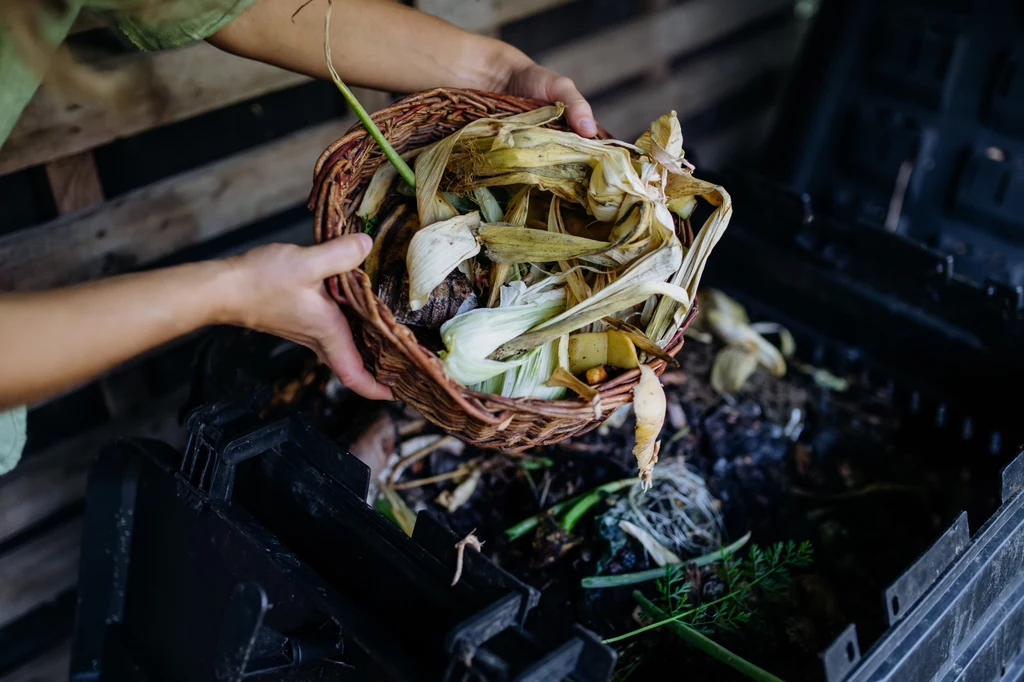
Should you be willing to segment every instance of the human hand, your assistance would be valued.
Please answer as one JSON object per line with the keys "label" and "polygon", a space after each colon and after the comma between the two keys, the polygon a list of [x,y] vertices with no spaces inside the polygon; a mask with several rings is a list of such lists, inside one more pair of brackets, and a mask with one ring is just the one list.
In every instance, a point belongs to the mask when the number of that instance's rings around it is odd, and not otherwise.
{"label": "human hand", "polygon": [[566,117],[573,130],[582,137],[593,138],[598,132],[591,106],[577,88],[572,80],[534,62],[523,55],[525,59],[514,65],[509,71],[500,90],[508,94],[551,102],[559,101],[566,105]]}
{"label": "human hand", "polygon": [[228,280],[230,290],[225,318],[226,322],[282,337],[311,349],[338,377],[344,385],[365,398],[377,400],[393,400],[390,389],[377,381],[365,368],[355,345],[346,319],[323,285],[325,278],[357,268],[371,249],[372,241],[366,234],[342,236],[312,247],[303,247],[287,244],[273,244],[257,248],[229,260],[232,275]]}

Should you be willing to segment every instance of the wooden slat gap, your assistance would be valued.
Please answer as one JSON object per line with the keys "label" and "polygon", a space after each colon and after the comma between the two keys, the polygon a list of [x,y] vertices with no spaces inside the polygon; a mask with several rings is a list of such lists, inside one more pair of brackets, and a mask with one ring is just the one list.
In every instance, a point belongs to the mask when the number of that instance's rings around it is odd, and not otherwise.
{"label": "wooden slat gap", "polygon": [[49,162],[45,167],[54,203],[59,214],[63,215],[76,212],[103,203],[104,196],[93,153],[86,151]]}

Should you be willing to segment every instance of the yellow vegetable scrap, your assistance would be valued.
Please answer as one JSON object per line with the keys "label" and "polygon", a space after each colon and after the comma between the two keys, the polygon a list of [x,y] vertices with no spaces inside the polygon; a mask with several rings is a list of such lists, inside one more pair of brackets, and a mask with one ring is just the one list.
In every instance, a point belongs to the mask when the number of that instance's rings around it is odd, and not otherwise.
{"label": "yellow vegetable scrap", "polygon": [[654,467],[658,459],[660,444],[658,438],[664,424],[667,406],[664,390],[657,376],[649,365],[640,365],[640,379],[633,391],[634,411],[636,418],[634,455],[638,464],[640,477],[644,490],[650,489]]}
{"label": "yellow vegetable scrap", "polygon": [[608,376],[607,371],[603,366],[590,368],[586,372],[587,383],[593,386],[606,380]]}

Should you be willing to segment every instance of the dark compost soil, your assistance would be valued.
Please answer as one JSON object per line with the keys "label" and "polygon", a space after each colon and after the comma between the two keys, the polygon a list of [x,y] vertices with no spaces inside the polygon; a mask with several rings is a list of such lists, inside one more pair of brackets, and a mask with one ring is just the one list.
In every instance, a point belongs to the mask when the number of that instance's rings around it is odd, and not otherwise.
{"label": "dark compost soil", "polygon": [[[764,548],[778,541],[810,541],[814,563],[795,573],[784,601],[750,605],[761,617],[733,631],[715,631],[713,639],[785,680],[822,680],[819,654],[848,623],[856,622],[863,651],[885,630],[882,592],[966,508],[993,508],[994,469],[981,467],[897,417],[892,391],[851,375],[846,390],[836,391],[817,381],[808,367],[795,361],[781,379],[759,369],[737,394],[724,399],[712,390],[707,379],[717,346],[689,340],[679,358],[681,366],[663,377],[670,408],[662,438],[659,468],[680,457],[705,480],[712,495],[719,500],[729,542],[751,531],[751,543]],[[608,495],[568,534],[549,518],[534,532],[511,543],[504,540],[504,529],[557,503],[607,482],[636,476],[636,464],[631,454],[633,423],[631,415],[618,427],[606,426],[582,437],[519,457],[465,447],[457,454],[441,448],[402,473],[401,482],[447,473],[475,457],[485,464],[480,481],[469,502],[450,513],[434,501],[441,491],[455,488],[452,480],[401,491],[410,508],[430,508],[461,536],[472,532],[485,543],[482,551],[543,594],[533,617],[548,624],[579,622],[606,638],[638,628],[632,591],[638,587],[656,599],[656,583],[596,590],[581,589],[580,579],[600,573],[620,573],[653,567],[640,544],[632,540],[612,555],[596,521],[622,494]],[[395,433],[383,448],[410,436],[437,432],[406,408],[367,403],[344,392],[332,394],[325,368],[312,361],[276,384],[275,403],[300,408],[346,448],[384,411]],[[661,628],[621,641],[617,679],[642,679],[653,674],[686,672],[689,679],[744,679]],[[715,569],[706,569],[701,582],[714,584]]]}

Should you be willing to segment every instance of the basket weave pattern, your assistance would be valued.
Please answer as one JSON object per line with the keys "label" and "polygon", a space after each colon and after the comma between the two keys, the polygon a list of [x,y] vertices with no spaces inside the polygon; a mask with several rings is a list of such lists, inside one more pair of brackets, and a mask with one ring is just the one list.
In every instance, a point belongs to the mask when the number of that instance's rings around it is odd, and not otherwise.
{"label": "basket weave pattern", "polygon": [[[445,376],[440,358],[419,343],[411,330],[396,320],[390,309],[378,298],[362,268],[327,279],[327,287],[346,315],[365,364],[379,381],[391,387],[395,397],[420,410],[426,418],[450,434],[477,446],[517,453],[538,445],[552,444],[587,432],[599,426],[615,409],[632,400],[632,390],[639,378],[639,370],[632,370],[595,386],[601,396],[602,415],[598,418],[591,403],[579,398],[559,401],[502,397],[469,390]],[[437,89],[408,96],[373,114],[372,119],[399,154],[435,142],[476,119],[505,117],[544,106],[542,102],[498,94],[469,90]],[[369,180],[385,157],[360,122],[323,152],[315,164],[313,188],[308,205],[314,216],[316,243],[363,230],[363,221],[355,215]],[[696,313],[696,304],[665,351],[674,356],[683,345],[683,331]],[[665,370],[665,361],[655,360],[650,365],[658,376]],[[691,240],[688,225],[679,233],[686,243]],[[567,130],[560,120],[554,127]]]}

